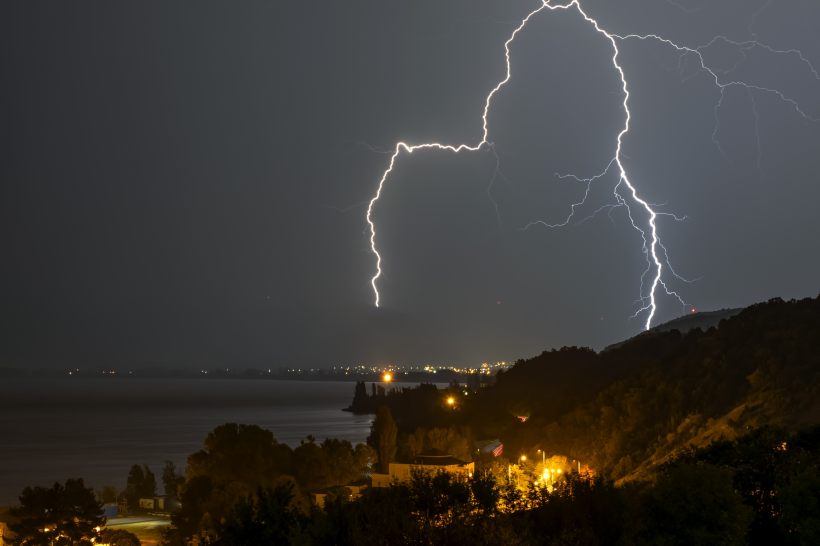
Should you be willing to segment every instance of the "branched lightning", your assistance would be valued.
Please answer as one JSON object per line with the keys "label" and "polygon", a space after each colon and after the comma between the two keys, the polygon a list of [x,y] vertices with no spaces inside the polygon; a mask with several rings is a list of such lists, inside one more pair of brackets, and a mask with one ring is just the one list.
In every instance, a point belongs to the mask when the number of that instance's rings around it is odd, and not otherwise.
{"label": "branched lightning", "polygon": [[[623,129],[618,133],[614,155],[603,172],[590,178],[580,178],[572,174],[554,175],[560,178],[572,178],[587,185],[582,201],[571,205],[569,215],[563,222],[552,224],[539,220],[529,223],[523,230],[538,224],[551,228],[566,227],[575,215],[576,209],[586,203],[593,182],[607,174],[616,165],[619,177],[613,191],[615,203],[606,204],[575,224],[580,224],[604,210],[612,211],[624,207],[631,224],[640,234],[643,241],[642,250],[646,257],[647,267],[640,279],[639,302],[641,306],[632,317],[648,311],[645,328],[650,329],[657,308],[656,293],[660,284],[666,294],[677,298],[682,306],[686,305],[681,296],[668,288],[663,278],[664,262],[674,277],[689,284],[699,279],[687,280],[676,273],[671,265],[666,247],[662,244],[658,233],[657,220],[659,216],[669,216],[678,221],[687,221],[687,216],[679,217],[673,214],[656,212],[653,207],[661,206],[651,204],[639,197],[637,189],[630,180],[623,165],[622,140],[629,130],[632,115],[628,106],[630,95],[624,71],[618,62],[618,42],[629,39],[656,40],[668,45],[680,52],[679,65],[690,53],[698,56],[700,65],[697,71],[703,70],[709,73],[720,90],[720,99],[715,106],[716,124],[712,139],[722,154],[732,163],[723,151],[717,138],[719,124],[718,109],[722,104],[725,90],[732,86],[746,87],[752,100],[754,113],[758,116],[751,90],[775,94],[782,100],[788,102],[805,120],[818,121],[805,113],[796,101],[784,95],[780,90],[750,84],[739,80],[721,81],[721,76],[725,77],[746,59],[745,52],[755,47],[760,47],[774,53],[786,54],[797,53],[819,80],[818,72],[799,50],[777,50],[758,42],[756,34],[751,30],[757,16],[768,6],[769,1],[753,15],[749,30],[755,40],[736,42],[722,36],[717,37],[704,46],[694,47],[681,46],[657,35],[617,35],[602,29],[597,21],[589,16],[582,8],[579,0],[574,0],[564,5],[552,5],[547,0],[524,18],[505,43],[506,75],[487,95],[482,116],[482,140],[474,146],[464,144],[452,145],[435,142],[411,145],[399,141],[392,153],[388,167],[381,176],[375,196],[369,201],[366,218],[369,226],[371,251],[376,257],[376,272],[370,281],[375,295],[375,306],[381,304],[376,280],[382,275],[381,256],[376,247],[376,230],[372,217],[373,207],[378,200],[402,150],[411,153],[419,149],[433,148],[455,152],[476,151],[486,144],[496,159],[496,168],[487,190],[491,200],[490,190],[497,176],[505,177],[500,170],[500,160],[493,145],[488,139],[488,113],[493,96],[511,79],[510,44],[531,18],[542,11],[569,10],[573,8],[613,45],[612,63],[620,76],[626,117]],[[724,40],[739,47],[743,58],[727,71],[709,68],[703,57],[703,51],[718,40]],[[632,209],[625,194],[649,215],[648,227],[641,228],[633,216]],[[687,12],[696,11],[703,7],[689,10],[670,0],[666,1]],[[645,279],[654,269],[649,289],[645,290]],[[497,204],[493,201],[500,226],[501,222]],[[760,158],[760,146],[758,133],[758,167]],[[663,260],[659,257],[658,246],[663,250]],[[618,191],[622,184],[625,188],[622,193]],[[383,152],[382,148],[372,150]]]}
{"label": "branched lightning", "polygon": [[490,103],[496,92],[511,79],[510,56],[509,46],[517,34],[526,24],[532,16],[549,6],[545,2],[543,5],[529,14],[513,32],[510,38],[505,42],[506,72],[505,78],[494,87],[486,98],[482,119],[483,136],[481,141],[476,146],[470,146],[466,144],[454,145],[447,145],[439,143],[426,143],[411,146],[403,142],[399,142],[392,156],[388,167],[380,180],[376,194],[371,200],[368,207],[366,218],[371,230],[371,250],[377,256],[376,273],[370,281],[375,294],[375,304],[378,308],[380,302],[380,298],[376,282],[381,275],[381,256],[375,247],[375,226],[372,220],[372,212],[375,202],[379,199],[388,175],[393,170],[396,160],[402,149],[410,153],[416,150],[426,148],[433,148],[452,151],[457,153],[463,150],[476,151],[481,148],[484,144],[488,144],[488,134],[487,119]]}
{"label": "branched lightning", "polygon": [[501,177],[514,191],[514,188],[510,181],[503,173],[500,169],[500,159],[496,150],[496,146],[492,143],[488,143],[489,150],[494,156],[496,160],[496,166],[494,172],[487,189],[487,196],[493,204],[500,228],[502,232],[504,231],[500,213],[499,211],[497,202],[492,198],[491,189],[497,177]]}

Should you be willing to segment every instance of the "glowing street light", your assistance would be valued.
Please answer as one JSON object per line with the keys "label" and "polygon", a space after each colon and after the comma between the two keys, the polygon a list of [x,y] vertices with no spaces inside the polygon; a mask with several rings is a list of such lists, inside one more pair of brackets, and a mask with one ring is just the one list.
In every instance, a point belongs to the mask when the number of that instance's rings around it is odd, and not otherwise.
{"label": "glowing street light", "polygon": [[384,381],[386,382],[390,382],[391,380],[391,376],[389,373],[384,375]]}
{"label": "glowing street light", "polygon": [[448,398],[448,404],[452,405],[454,403],[454,399],[451,397],[452,398]]}

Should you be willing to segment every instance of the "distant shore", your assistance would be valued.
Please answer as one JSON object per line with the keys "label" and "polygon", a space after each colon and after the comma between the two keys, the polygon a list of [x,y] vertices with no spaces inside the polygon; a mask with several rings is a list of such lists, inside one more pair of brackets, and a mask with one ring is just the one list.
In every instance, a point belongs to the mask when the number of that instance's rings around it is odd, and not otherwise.
{"label": "distant shore", "polygon": [[[240,372],[210,370],[197,372],[185,370],[164,370],[160,369],[136,370],[130,372],[94,370],[95,371],[42,369],[0,368],[0,378],[61,378],[84,379],[90,378],[123,379],[226,379],[249,380],[357,382],[361,381],[379,383],[385,383],[383,373],[365,373],[349,372],[345,374],[321,372],[286,372],[282,373],[257,370],[247,370]],[[425,371],[411,372],[391,372],[392,381],[419,383],[449,383],[455,380],[461,383],[466,382],[468,375],[450,370],[438,370],[434,373]]]}

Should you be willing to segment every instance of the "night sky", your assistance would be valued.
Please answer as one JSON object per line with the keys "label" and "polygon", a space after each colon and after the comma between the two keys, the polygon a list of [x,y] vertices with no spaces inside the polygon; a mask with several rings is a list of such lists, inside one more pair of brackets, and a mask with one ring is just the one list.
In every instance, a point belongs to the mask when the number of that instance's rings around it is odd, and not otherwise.
{"label": "night sky", "polygon": [[[504,42],[539,1],[439,1],[371,2],[4,2],[0,8],[2,137],[0,366],[47,365],[297,367],[352,365],[461,365],[528,357],[555,346],[584,345],[598,349],[641,332],[648,315],[639,313],[640,279],[648,264],[625,207],[609,208],[575,225],[614,200],[617,168],[593,182],[587,201],[565,227],[526,226],[531,222],[564,223],[587,184],[555,173],[590,178],[608,168],[626,118],[620,76],[612,63],[613,47],[576,9],[545,11],[533,16],[510,45],[512,78],[493,98],[488,116],[490,147],[474,152],[421,151],[400,155],[373,212],[383,269],[378,310],[369,281],[376,271],[365,213],[397,141],[476,145],[481,140],[484,100],[506,73]],[[665,277],[691,308],[706,311],[747,305],[773,297],[815,297],[820,291],[820,122],[807,121],[792,104],[761,88],[777,89],[811,118],[820,115],[820,33],[820,4],[810,0],[594,0],[581,6],[610,33],[656,34],[693,49],[721,35],[738,42],[754,39],[785,54],[718,41],[701,53],[710,67],[726,81],[743,81],[758,88],[734,86],[721,90],[696,59],[654,39],[617,41],[630,95],[631,129],[623,140],[623,163],[641,198],[686,221],[660,216],[657,227],[675,273],[696,283]],[[673,319],[686,311],[674,297],[661,296],[653,325]],[[647,222],[630,201],[638,223]]]}

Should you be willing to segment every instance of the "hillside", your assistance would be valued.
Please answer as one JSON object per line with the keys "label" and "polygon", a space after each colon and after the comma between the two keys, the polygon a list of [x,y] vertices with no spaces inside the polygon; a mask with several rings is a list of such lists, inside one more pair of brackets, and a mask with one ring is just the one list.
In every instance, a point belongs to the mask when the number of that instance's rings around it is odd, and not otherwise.
{"label": "hillside", "polygon": [[[468,404],[466,399],[458,420],[473,427],[477,437],[499,436],[505,444],[504,454],[512,459],[544,448],[547,455],[561,455],[584,462],[615,479],[636,477],[690,443],[702,446],[719,437],[732,438],[753,427],[777,421],[791,428],[820,419],[820,298],[785,301],[777,298],[751,306],[718,322],[718,327],[692,329],[685,335],[676,329],[648,332],[600,353],[575,347],[545,352],[534,358],[517,362],[511,370],[500,374],[495,386],[483,388]],[[530,416],[524,424],[509,415]]]}
{"label": "hillside", "polygon": [[744,308],[737,308],[733,309],[723,309],[715,311],[701,312],[697,312],[685,315],[654,327],[649,330],[627,340],[610,345],[604,348],[602,352],[608,351],[622,346],[625,343],[637,337],[653,333],[665,332],[673,330],[677,330],[684,334],[695,329],[700,329],[705,331],[713,327],[717,327],[721,320],[730,318],[741,312]]}

